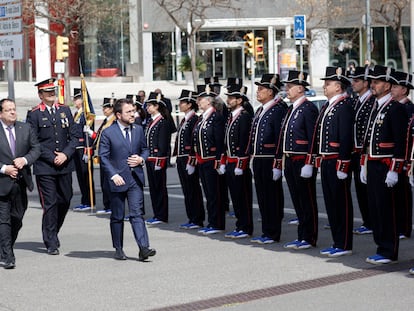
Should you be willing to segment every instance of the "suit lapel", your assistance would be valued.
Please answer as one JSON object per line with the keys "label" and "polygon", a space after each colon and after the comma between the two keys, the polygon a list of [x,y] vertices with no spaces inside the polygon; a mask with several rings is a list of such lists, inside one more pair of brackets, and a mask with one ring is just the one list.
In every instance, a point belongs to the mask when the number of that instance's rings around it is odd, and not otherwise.
{"label": "suit lapel", "polygon": [[23,136],[22,126],[20,124],[16,123],[15,126],[15,131],[16,139],[15,137],[16,143],[16,157],[17,157],[21,154],[20,151],[21,151],[20,148],[22,146],[21,142],[23,141]]}

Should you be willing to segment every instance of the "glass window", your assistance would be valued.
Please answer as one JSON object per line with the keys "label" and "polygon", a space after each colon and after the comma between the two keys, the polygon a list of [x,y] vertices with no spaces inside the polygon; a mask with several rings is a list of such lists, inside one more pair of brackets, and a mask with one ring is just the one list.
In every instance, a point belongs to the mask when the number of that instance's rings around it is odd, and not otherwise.
{"label": "glass window", "polygon": [[153,80],[172,80],[172,57],[171,53],[172,49],[172,37],[171,33],[167,32],[162,32],[158,33],[152,33],[152,39],[153,61]]}

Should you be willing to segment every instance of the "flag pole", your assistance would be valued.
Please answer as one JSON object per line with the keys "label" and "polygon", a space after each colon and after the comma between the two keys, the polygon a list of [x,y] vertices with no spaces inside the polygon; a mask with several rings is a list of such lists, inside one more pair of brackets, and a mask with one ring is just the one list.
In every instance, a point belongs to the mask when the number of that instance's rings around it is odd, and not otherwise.
{"label": "flag pole", "polygon": [[[88,133],[85,131],[86,148],[87,162],[88,178],[89,188],[89,192],[91,207],[91,214],[93,214],[95,209],[94,199],[93,194],[92,169],[92,158],[91,156],[92,150],[90,150]],[[81,62],[79,59],[80,66],[80,70],[81,86],[83,110],[86,125],[88,125],[90,115],[88,97],[88,93],[86,87],[86,85],[82,68]]]}

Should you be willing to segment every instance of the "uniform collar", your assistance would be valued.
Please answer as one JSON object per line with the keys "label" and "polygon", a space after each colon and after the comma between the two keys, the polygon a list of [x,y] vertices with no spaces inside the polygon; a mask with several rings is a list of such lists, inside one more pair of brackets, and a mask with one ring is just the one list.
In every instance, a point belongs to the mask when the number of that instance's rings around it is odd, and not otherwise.
{"label": "uniform collar", "polygon": [[388,94],[382,97],[377,99],[378,105],[381,106],[385,103],[389,101],[390,100],[392,96],[391,93],[388,93]]}

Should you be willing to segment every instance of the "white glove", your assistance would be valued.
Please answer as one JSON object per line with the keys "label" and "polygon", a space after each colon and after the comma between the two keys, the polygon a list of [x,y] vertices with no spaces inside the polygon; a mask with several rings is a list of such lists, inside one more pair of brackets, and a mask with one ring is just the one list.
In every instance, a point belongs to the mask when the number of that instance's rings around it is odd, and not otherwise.
{"label": "white glove", "polygon": [[365,167],[364,165],[361,165],[360,175],[360,179],[361,183],[366,184],[367,184],[367,179]]}
{"label": "white glove", "polygon": [[235,176],[238,176],[243,175],[243,170],[239,168],[235,168],[234,171]]}
{"label": "white glove", "polygon": [[219,168],[217,169],[216,170],[219,175],[221,175],[225,174],[226,170],[226,169],[224,164],[221,164]]}
{"label": "white glove", "polygon": [[155,165],[154,168],[155,171],[161,170],[162,167],[160,166]]}
{"label": "white glove", "polygon": [[409,182],[412,187],[414,187],[414,176],[412,175],[410,175],[409,178]]}
{"label": "white glove", "polygon": [[189,165],[191,164],[186,164],[186,170],[188,175],[192,175],[195,171],[195,166]]}
{"label": "white glove", "polygon": [[300,176],[304,178],[308,178],[312,177],[313,173],[313,165],[307,164],[306,164],[302,167],[301,171],[301,175]]}
{"label": "white glove", "polygon": [[88,155],[87,154],[83,154],[82,159],[85,163],[88,163]]}
{"label": "white glove", "polygon": [[347,178],[348,176],[348,174],[341,171],[337,171],[337,175],[338,179],[342,180]]}
{"label": "white glove", "polygon": [[84,125],[83,130],[83,132],[89,134],[87,135],[92,136],[94,132],[92,131],[88,125]]}
{"label": "white glove", "polygon": [[385,182],[386,183],[388,187],[392,187],[396,185],[398,181],[398,173],[393,171],[388,171]]}
{"label": "white glove", "polygon": [[272,169],[273,175],[272,177],[273,181],[276,181],[280,179],[282,175],[282,170],[275,168]]}

